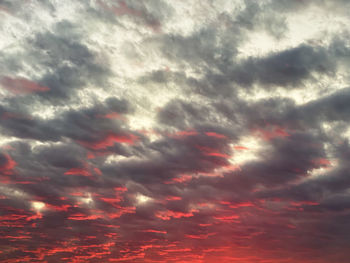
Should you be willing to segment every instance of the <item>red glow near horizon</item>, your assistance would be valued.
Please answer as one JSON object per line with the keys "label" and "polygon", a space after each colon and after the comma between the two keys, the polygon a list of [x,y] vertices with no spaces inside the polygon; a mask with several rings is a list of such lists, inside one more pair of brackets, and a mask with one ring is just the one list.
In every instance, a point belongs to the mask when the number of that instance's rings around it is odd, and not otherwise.
{"label": "red glow near horizon", "polygon": [[[49,197],[38,197],[34,199],[45,204],[42,208],[28,212],[17,209],[8,210],[8,214],[0,215],[0,227],[22,230],[4,235],[2,239],[18,246],[28,253],[24,260],[35,262],[48,261],[58,259],[63,262],[123,262],[127,263],[140,262],[188,262],[209,263],[218,261],[226,263],[234,262],[245,263],[282,263],[300,263],[295,261],[277,257],[273,259],[272,254],[254,256],[256,250],[262,250],[265,244],[274,245],[277,232],[270,229],[271,217],[275,228],[294,239],[293,234],[301,228],[299,222],[281,218],[282,213],[291,212],[305,213],[306,209],[316,209],[322,205],[319,201],[303,200],[289,200],[281,198],[269,199],[228,201],[231,199],[217,199],[215,196],[202,200],[191,197],[190,190],[184,191],[194,180],[223,180],[226,176],[241,177],[239,173],[232,175],[223,175],[215,170],[244,172],[244,166],[229,164],[215,165],[210,171],[187,174],[180,173],[164,182],[163,186],[175,187],[176,191],[163,194],[159,199],[151,194],[153,202],[136,203],[130,197],[135,195],[134,185],[130,184],[131,190],[123,184],[111,188],[107,191],[91,191],[90,186],[72,188],[63,196],[58,197],[54,200]],[[35,250],[29,249],[29,243],[38,235],[42,238],[49,238],[45,232],[38,234],[44,221],[54,216],[63,219],[65,224],[59,227],[64,235],[74,235],[75,231],[84,231],[85,227],[92,230],[80,233],[79,239],[67,240]],[[72,178],[93,177],[100,181],[107,178],[95,164],[97,152],[88,151],[83,159],[82,166],[66,170],[63,174]],[[200,153],[201,158],[214,157],[225,159],[231,156],[221,153],[216,148],[194,145],[193,148]],[[5,162],[0,168],[1,172],[11,175],[16,165],[9,154],[5,154]],[[311,161],[312,165],[324,167],[331,165],[329,160],[322,158],[317,158]],[[263,223],[257,223],[254,227],[246,226],[247,222],[255,222],[260,216]],[[192,132],[180,132],[181,136],[201,136],[200,134]],[[268,241],[260,241],[265,239],[266,231],[275,236]],[[97,144],[97,148],[111,144],[107,142]],[[7,178],[10,183],[20,186],[20,182],[12,182],[12,178]],[[140,213],[150,220],[145,224]],[[2,195],[0,200],[7,200],[8,196]],[[37,185],[40,180],[28,181]],[[239,146],[238,151],[247,150]],[[225,139],[213,135],[218,140]],[[8,262],[21,262],[16,259]]]}

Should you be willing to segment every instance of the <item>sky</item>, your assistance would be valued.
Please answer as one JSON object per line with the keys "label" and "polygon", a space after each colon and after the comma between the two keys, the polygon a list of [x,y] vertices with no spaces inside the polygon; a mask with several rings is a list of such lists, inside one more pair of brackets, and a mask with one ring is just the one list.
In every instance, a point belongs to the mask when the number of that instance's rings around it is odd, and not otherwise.
{"label": "sky", "polygon": [[228,263],[348,263],[350,256],[350,144],[350,69],[350,1],[346,0],[106,0],[0,0],[0,262],[95,263],[105,262]]}

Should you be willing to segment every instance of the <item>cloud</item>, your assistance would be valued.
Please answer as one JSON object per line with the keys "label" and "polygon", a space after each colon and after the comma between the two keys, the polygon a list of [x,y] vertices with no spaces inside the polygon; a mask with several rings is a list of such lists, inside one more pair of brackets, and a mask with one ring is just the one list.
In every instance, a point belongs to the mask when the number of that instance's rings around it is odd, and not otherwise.
{"label": "cloud", "polygon": [[232,79],[243,85],[248,86],[252,85],[255,81],[265,85],[293,86],[297,88],[301,81],[310,77],[313,72],[317,72],[329,74],[333,72],[335,67],[325,50],[318,50],[312,47],[303,45],[298,47],[275,54],[272,54],[268,57],[256,60],[250,59],[237,68],[237,70],[233,70],[232,75]]}
{"label": "cloud", "polygon": [[120,1],[95,0],[57,3],[53,1],[0,1],[0,30],[3,37],[0,41],[0,224],[0,262],[193,262],[311,262],[315,263],[348,262],[349,180],[349,71],[348,13],[346,1],[262,1],[256,4],[249,1],[212,1],[174,2],[158,0],[143,2],[130,0]]}

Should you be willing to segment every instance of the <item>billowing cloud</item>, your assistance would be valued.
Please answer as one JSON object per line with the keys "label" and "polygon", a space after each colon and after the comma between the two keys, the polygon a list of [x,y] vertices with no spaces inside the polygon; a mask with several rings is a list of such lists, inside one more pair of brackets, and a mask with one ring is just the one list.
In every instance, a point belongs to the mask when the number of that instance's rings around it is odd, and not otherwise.
{"label": "billowing cloud", "polygon": [[231,1],[100,0],[88,1],[0,1],[0,212],[0,262],[168,262],[313,263],[348,263],[350,191],[349,166],[350,60],[348,0]]}

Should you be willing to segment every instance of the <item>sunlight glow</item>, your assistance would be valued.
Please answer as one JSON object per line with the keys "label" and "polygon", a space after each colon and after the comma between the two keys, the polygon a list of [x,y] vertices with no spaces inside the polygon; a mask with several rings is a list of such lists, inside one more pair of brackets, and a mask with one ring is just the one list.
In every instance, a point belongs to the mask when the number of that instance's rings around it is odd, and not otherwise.
{"label": "sunlight glow", "polygon": [[233,156],[228,160],[234,165],[238,165],[239,166],[249,161],[259,160],[259,153],[262,149],[262,148],[266,146],[263,142],[263,139],[256,136],[250,135],[248,136],[242,137],[242,138],[237,144],[233,145],[234,144],[230,145],[234,148],[234,152]]}
{"label": "sunlight glow", "polygon": [[80,199],[83,203],[88,204],[94,203],[93,202],[93,201],[92,197],[90,193],[89,194],[88,192],[87,197],[84,197]]}
{"label": "sunlight glow", "polygon": [[153,199],[149,197],[141,194],[138,194],[136,197],[137,203],[139,204],[143,204],[148,202]]}
{"label": "sunlight glow", "polygon": [[32,204],[33,209],[37,211],[41,211],[46,206],[45,203],[38,201],[33,201]]}

